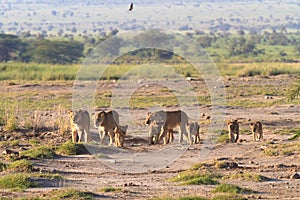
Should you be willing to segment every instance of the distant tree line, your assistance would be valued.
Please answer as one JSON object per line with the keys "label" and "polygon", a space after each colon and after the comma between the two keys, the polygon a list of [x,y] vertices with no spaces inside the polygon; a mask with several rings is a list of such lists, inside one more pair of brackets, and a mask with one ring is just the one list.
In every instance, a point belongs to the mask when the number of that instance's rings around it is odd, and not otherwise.
{"label": "distant tree line", "polygon": [[[238,31],[238,34],[232,34],[224,33],[226,34],[217,35],[213,33],[209,34],[206,34],[202,32],[195,32],[195,34],[191,34],[187,35],[197,40],[200,45],[205,48],[223,45],[228,52],[228,56],[247,55],[256,55],[265,53],[265,49],[259,49],[257,45],[277,46],[275,45],[286,46],[293,46],[296,53],[300,54],[300,37],[299,33],[291,34],[286,33],[286,30],[282,29],[279,33],[275,29],[271,32],[266,31],[262,33],[258,33],[253,31],[246,35],[244,30]],[[281,52],[281,56],[285,56],[285,52]]]}
{"label": "distant tree line", "polygon": [[[76,40],[72,37],[68,38],[63,38],[59,37],[52,39],[47,39],[42,36],[30,37],[30,34],[23,37],[9,34],[0,34],[0,62],[16,61],[21,62],[31,62],[57,64],[66,64],[77,63],[83,60],[100,42],[117,34],[119,30],[115,29],[108,34],[100,38],[96,38],[91,36],[82,36],[81,39]],[[247,34],[242,29],[236,34],[223,33],[225,34],[206,33],[201,31],[190,32],[186,35],[192,38],[196,41],[204,48],[223,48],[226,53],[229,57],[240,56],[255,56],[261,54],[265,54],[265,49],[260,47],[264,45],[273,46],[277,45],[284,46],[292,46],[295,53],[300,55],[300,35],[296,33],[292,34],[287,32],[283,29],[278,32],[274,30],[270,32],[257,33],[253,31]],[[171,52],[158,49],[140,49],[133,52],[129,52],[126,56],[123,56],[123,62],[129,62],[139,60],[166,60],[176,61],[176,56]],[[152,31],[138,36],[135,40],[137,46],[151,46],[151,44],[156,42],[162,44],[168,40],[169,35],[156,31]],[[119,54],[119,48],[126,43],[122,38],[116,37],[112,37],[108,42],[104,43],[105,47],[99,53],[110,58]],[[279,56],[286,57],[286,52],[282,51]],[[165,45],[176,47],[177,44],[166,44]]]}
{"label": "distant tree line", "polygon": [[27,40],[22,40],[15,35],[5,34],[0,34],[0,62],[14,61],[25,62],[49,63],[54,64],[62,64],[75,63],[79,61],[84,55],[84,44],[80,42],[74,40],[64,41],[56,40],[54,41],[43,38],[38,38]]}

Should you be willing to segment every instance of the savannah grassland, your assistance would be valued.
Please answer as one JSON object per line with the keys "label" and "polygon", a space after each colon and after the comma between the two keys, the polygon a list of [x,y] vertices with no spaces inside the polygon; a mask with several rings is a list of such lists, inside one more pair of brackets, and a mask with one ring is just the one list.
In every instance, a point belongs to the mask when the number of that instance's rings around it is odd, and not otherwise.
{"label": "savannah grassland", "polygon": [[[229,62],[225,61],[216,63],[222,76],[226,93],[226,119],[241,118],[241,140],[236,144],[227,143],[226,126],[224,129],[210,155],[200,162],[196,154],[202,149],[202,144],[194,145],[179,159],[166,168],[137,174],[125,173],[113,170],[102,164],[86,151],[83,145],[70,143],[70,134],[69,123],[66,111],[72,108],[72,99],[73,85],[76,74],[81,65],[72,65],[68,66],[30,63],[1,63],[1,93],[0,109],[1,131],[0,146],[1,152],[8,149],[14,152],[1,155],[0,169],[1,173],[0,184],[2,199],[92,199],[96,198],[119,199],[251,199],[298,198],[300,181],[290,177],[300,169],[299,156],[300,149],[299,144],[299,99],[288,101],[289,92],[299,83],[300,70],[299,63],[273,62]],[[172,91],[165,87],[155,85],[135,91],[131,98],[131,108],[141,126],[139,130],[147,131],[148,127],[142,125],[147,109],[157,105],[171,109],[175,108],[178,102]],[[118,81],[113,81],[135,66],[129,64],[123,65],[111,65],[98,83],[95,104],[97,108],[109,109],[112,96],[112,91]],[[191,82],[197,96],[201,111],[210,114],[210,96],[207,88],[199,73],[188,64],[169,64],[184,76],[190,75],[194,78]],[[265,137],[262,142],[251,142],[248,119],[263,121]],[[135,133],[129,133],[125,148],[143,151],[147,148],[147,138],[137,140]],[[201,119],[201,139],[205,138],[206,130],[210,120]],[[160,144],[152,148],[161,148]],[[269,95],[272,99],[265,99]]]}
{"label": "savannah grassland", "polygon": [[[159,199],[163,200],[192,199],[218,200],[233,199],[299,199],[300,189],[299,175],[300,167],[300,145],[299,141],[300,129],[300,99],[289,100],[290,93],[300,82],[299,52],[295,51],[295,45],[269,45],[265,43],[258,43],[256,49],[265,49],[264,54],[229,56],[227,48],[219,44],[205,48],[220,72],[226,93],[226,110],[224,114],[226,119],[239,118],[241,136],[237,144],[228,143],[226,125],[221,131],[210,153],[202,160],[198,156],[202,152],[210,120],[204,117],[199,120],[201,128],[201,144],[191,145],[179,159],[162,169],[136,173],[115,170],[101,163],[97,158],[107,156],[100,152],[92,155],[86,151],[84,144],[71,144],[70,126],[67,111],[72,109],[73,87],[78,70],[83,66],[79,64],[61,65],[9,62],[0,64],[0,199]],[[205,29],[219,25],[215,18],[222,18],[228,23],[236,25],[231,36],[241,38],[236,33],[244,23],[244,19],[255,15],[247,22],[256,26],[271,25],[278,29],[280,23],[297,22],[298,11],[296,2],[274,4],[270,1],[264,6],[257,6],[258,2],[254,1],[247,6],[225,2],[213,4],[207,3],[197,6],[177,6],[175,11],[164,6],[159,8],[155,5],[146,6],[136,10],[135,15],[128,15],[122,6],[117,6],[116,20],[102,26],[109,31],[112,23],[121,26],[143,25],[150,26],[155,25],[165,28],[167,19],[171,27],[177,30],[188,21],[184,13],[178,21],[177,13],[201,12],[205,18],[199,20],[196,15],[190,22],[197,24],[202,20]],[[33,4],[30,11],[16,12],[12,9],[4,12],[3,16],[6,20],[15,19],[1,26],[6,32],[19,20],[19,24],[10,30],[15,31],[27,30],[36,33],[39,27],[46,31],[50,25],[60,24],[54,29],[46,32],[51,37],[72,23],[76,29],[76,34],[69,29],[63,30],[63,34],[72,34],[76,40],[86,30],[89,35],[101,34],[93,31],[96,20],[110,20],[111,8],[93,7],[94,12],[90,12],[90,7],[84,7],[85,10],[74,9],[74,18],[69,15],[68,7],[47,7]],[[130,108],[136,122],[132,124],[134,131],[127,133],[124,149],[140,152],[146,152],[150,150],[160,150],[164,146],[158,145],[148,146],[147,136],[148,128],[143,124],[145,116],[149,109],[159,106],[170,110],[178,108],[178,100],[171,89],[159,85],[141,86],[131,95]],[[124,64],[111,64],[97,83],[95,94],[95,109],[110,109],[112,97],[112,92],[118,85],[118,79],[137,65],[130,63]],[[198,100],[199,108],[198,112],[210,115],[211,109],[211,99],[209,91],[202,76],[188,63],[169,62],[165,64],[175,69],[184,77],[192,76],[190,83]],[[256,120],[262,121],[264,128],[264,141],[253,143],[248,123]],[[287,28],[287,34],[291,41],[299,41],[299,34],[295,34],[296,30]],[[43,20],[49,19],[53,24],[36,21],[35,14]],[[239,23],[228,20],[235,16],[243,20]],[[50,8],[58,12],[56,16],[49,12]],[[154,18],[145,22],[145,15]],[[98,135],[93,131],[93,138],[98,139]],[[153,14],[154,8],[159,14]],[[251,39],[246,33],[245,38]],[[180,23],[171,23],[176,20]],[[283,19],[277,23],[278,18]],[[226,14],[221,13],[226,9]],[[126,55],[122,59],[127,60]]]}

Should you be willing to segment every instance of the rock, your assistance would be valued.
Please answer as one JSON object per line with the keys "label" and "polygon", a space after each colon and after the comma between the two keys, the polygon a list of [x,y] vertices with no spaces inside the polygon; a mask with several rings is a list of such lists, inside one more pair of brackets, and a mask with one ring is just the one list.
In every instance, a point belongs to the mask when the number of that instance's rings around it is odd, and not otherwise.
{"label": "rock", "polygon": [[300,174],[297,173],[293,173],[290,177],[290,179],[300,179]]}
{"label": "rock", "polygon": [[192,77],[186,77],[187,82],[188,81],[192,81]]}
{"label": "rock", "polygon": [[15,155],[19,155],[19,152],[14,151],[9,149],[5,149],[2,153],[4,155],[13,155],[11,154]]}
{"label": "rock", "polygon": [[234,162],[228,162],[227,166],[228,164],[228,168],[233,169],[238,168],[238,163]]}

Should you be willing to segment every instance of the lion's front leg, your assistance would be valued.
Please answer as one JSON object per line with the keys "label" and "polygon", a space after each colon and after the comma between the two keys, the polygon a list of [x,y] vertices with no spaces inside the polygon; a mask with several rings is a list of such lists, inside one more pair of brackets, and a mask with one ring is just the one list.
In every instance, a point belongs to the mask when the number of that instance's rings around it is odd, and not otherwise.
{"label": "lion's front leg", "polygon": [[78,132],[78,142],[82,142],[82,136],[83,132],[84,131],[80,130]]}
{"label": "lion's front leg", "polygon": [[238,133],[237,131],[236,136],[234,141],[236,144],[239,138],[239,132]]}
{"label": "lion's front leg", "polygon": [[192,144],[192,141],[190,131],[186,131],[186,129],[185,125],[181,125],[180,128],[180,132],[179,130],[180,136],[180,142],[178,143],[181,143],[183,139],[183,135],[185,135],[186,138],[188,143],[191,144]]}
{"label": "lion's front leg", "polygon": [[108,131],[108,134],[110,139],[109,146],[112,146],[114,142],[114,139],[115,135],[113,130],[109,130],[111,131]]}
{"label": "lion's front leg", "polygon": [[72,129],[72,141],[73,143],[77,143],[78,141],[78,133],[76,129]]}
{"label": "lion's front leg", "polygon": [[230,130],[228,134],[230,142],[234,143],[234,135]]}

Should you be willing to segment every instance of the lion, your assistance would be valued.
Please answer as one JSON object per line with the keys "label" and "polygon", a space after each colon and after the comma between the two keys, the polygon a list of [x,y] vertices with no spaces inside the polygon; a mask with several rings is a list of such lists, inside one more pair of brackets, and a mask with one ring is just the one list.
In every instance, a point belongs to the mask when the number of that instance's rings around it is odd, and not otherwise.
{"label": "lion", "polygon": [[259,141],[263,139],[263,132],[262,123],[259,121],[254,122],[256,123],[250,123],[250,127],[252,132],[253,137],[253,141]]}
{"label": "lion", "polygon": [[163,125],[164,125],[164,121],[154,121],[150,123],[149,132],[149,142],[150,146],[152,144],[158,144],[159,140],[159,136],[161,132]]}
{"label": "lion", "polygon": [[126,126],[116,126],[114,130],[115,138],[115,145],[118,147],[123,147],[123,144],[125,140],[125,135],[128,128],[127,124]]}
{"label": "lion", "polygon": [[164,124],[162,130],[161,129],[158,139],[159,142],[162,138],[165,138],[163,143],[167,143],[173,133],[173,129],[177,127],[179,127],[179,143],[182,143],[183,135],[185,135],[187,139],[187,140],[191,145],[191,138],[189,132],[187,132],[186,127],[188,124],[188,119],[187,115],[184,111],[178,110],[174,111],[165,111],[149,112],[146,117],[145,124],[148,125],[155,121],[158,122],[164,122]]}
{"label": "lion", "polygon": [[228,130],[229,138],[230,142],[235,143],[238,141],[239,135],[239,125],[237,120],[229,120],[231,121],[227,121]]}
{"label": "lion", "polygon": [[159,141],[163,140],[163,144],[165,144],[172,143],[174,139],[174,133],[173,129],[168,129],[167,125],[166,127],[166,122],[163,127],[162,125],[162,128],[159,135]]}
{"label": "lion", "polygon": [[68,111],[68,114],[70,118],[72,134],[72,142],[74,143],[78,142],[82,142],[82,136],[84,133],[84,142],[87,143],[90,139],[90,117],[88,111],[80,110],[78,111]]}
{"label": "lion", "polygon": [[114,142],[114,138],[115,134],[114,132],[115,128],[119,126],[119,115],[116,111],[112,110],[107,110],[109,111],[101,111],[95,114],[95,127],[97,127],[99,132],[100,142],[102,144],[106,136],[110,136],[109,137],[110,140],[109,145],[112,145]]}
{"label": "lion", "polygon": [[197,144],[200,143],[200,134],[199,136],[200,127],[198,123],[196,122],[192,122],[186,127],[188,127],[188,131],[189,131],[191,136],[194,136],[193,144]]}

